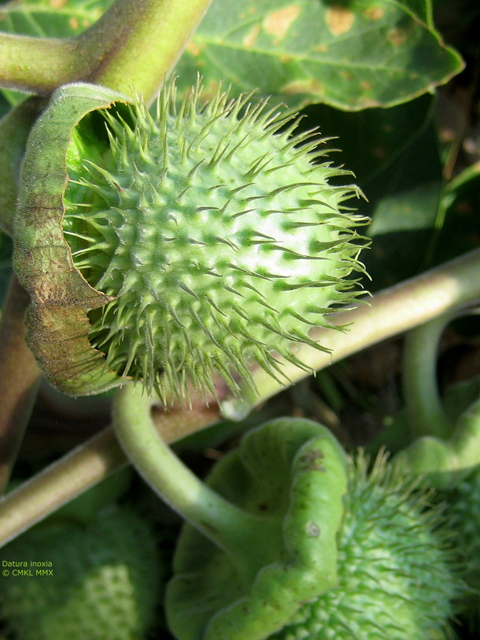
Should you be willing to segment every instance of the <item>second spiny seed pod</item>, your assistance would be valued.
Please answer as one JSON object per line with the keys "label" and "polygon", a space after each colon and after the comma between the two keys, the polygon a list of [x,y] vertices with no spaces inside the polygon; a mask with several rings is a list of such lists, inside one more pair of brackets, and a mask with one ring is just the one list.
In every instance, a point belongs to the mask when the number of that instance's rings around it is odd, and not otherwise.
{"label": "second spiny seed pod", "polygon": [[176,111],[173,84],[161,93],[155,117],[142,105],[100,87],[80,84],[60,88],[34,127],[25,158],[19,207],[15,227],[15,269],[33,299],[28,321],[29,343],[52,383],[72,396],[98,392],[121,383],[124,378],[139,380],[164,396],[168,388],[182,399],[191,385],[207,394],[214,392],[214,379],[219,373],[234,390],[237,375],[251,381],[250,363],[257,363],[273,376],[281,375],[274,352],[302,367],[291,344],[302,343],[321,348],[307,335],[312,325],[330,326],[327,316],[335,306],[355,300],[354,281],[347,276],[363,268],[357,259],[360,247],[355,227],[364,221],[343,204],[360,190],[353,186],[333,186],[328,180],[349,173],[332,167],[330,162],[311,164],[326,152],[317,150],[320,140],[313,132],[295,136],[295,117],[261,103],[252,107],[245,96],[235,101],[219,91],[208,104],[200,105],[201,91],[197,86]]}
{"label": "second spiny seed pod", "polygon": [[459,483],[455,488],[443,493],[442,497],[447,499],[448,507],[448,513],[451,527],[455,530],[456,536],[455,542],[463,560],[463,577],[470,588],[462,600],[462,612],[467,619],[472,629],[478,632],[480,628],[480,467],[476,467],[470,475]]}
{"label": "second spiny seed pod", "polygon": [[416,481],[406,480],[379,456],[368,474],[368,460],[361,454],[350,464],[348,488],[344,498],[345,510],[342,525],[337,537],[338,564],[338,585],[303,605],[285,627],[267,640],[391,640],[452,640],[455,636],[450,622],[461,607],[455,601],[465,595],[458,554],[454,549],[454,532],[446,523],[440,510],[431,506],[426,490],[419,490]]}

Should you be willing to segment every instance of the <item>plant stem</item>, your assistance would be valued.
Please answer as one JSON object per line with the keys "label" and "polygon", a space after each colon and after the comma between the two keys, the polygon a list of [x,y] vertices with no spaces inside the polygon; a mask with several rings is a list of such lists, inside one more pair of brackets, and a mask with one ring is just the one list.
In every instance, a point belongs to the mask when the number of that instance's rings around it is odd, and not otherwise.
{"label": "plant stem", "polygon": [[[112,426],[108,427],[55,462],[0,500],[0,547],[52,513],[65,504],[102,480],[110,474],[128,464],[128,460],[119,444]],[[154,413],[155,425],[169,443],[220,419],[218,407],[190,410],[179,409],[161,413]]]}
{"label": "plant stem", "polygon": [[0,326],[0,396],[2,400],[2,411],[0,415],[0,440],[2,444],[0,458],[0,494],[4,489],[10,476],[24,432],[29,420],[40,382],[41,373],[31,352],[25,342],[24,314],[29,302],[28,296],[19,283],[17,277],[13,275],[10,282],[10,286],[4,306]]}
{"label": "plant stem", "polygon": [[451,313],[434,319],[414,329],[407,334],[405,343],[403,371],[402,375],[405,403],[408,414],[412,435],[416,438],[429,435],[444,439],[448,439],[452,434],[454,426],[448,418],[445,412],[439,396],[437,378],[437,353],[438,343],[445,327],[452,317]]}
{"label": "plant stem", "polygon": [[101,19],[79,38],[84,51],[95,50],[99,43],[105,43],[101,56],[97,55],[92,72],[83,79],[106,86],[129,95],[134,91],[141,94],[146,102],[150,101],[179,57],[185,46],[210,4],[212,0],[138,0],[134,3],[130,0],[119,0]]}
{"label": "plant stem", "polygon": [[78,43],[74,40],[46,39],[0,33],[0,58],[2,62],[0,68],[0,86],[21,91],[43,95],[47,95],[60,85],[75,81],[81,78],[83,63],[85,71],[89,66],[81,54]]}
{"label": "plant stem", "polygon": [[55,464],[48,467],[5,497],[0,504],[0,545],[5,544],[60,507],[99,482],[112,472],[127,465],[128,461],[120,447],[111,428],[104,430],[68,454]]}
{"label": "plant stem", "polygon": [[166,444],[156,429],[150,416],[150,408],[156,402],[147,396],[142,386],[131,383],[123,386],[118,392],[114,402],[113,416],[114,428],[125,451],[137,470],[159,495],[166,502],[216,545],[234,559],[238,558],[239,567],[246,563],[248,554],[257,555],[260,546],[258,541],[262,539],[261,528],[267,540],[273,534],[266,519],[257,517],[242,510],[233,505],[202,482],[185,466]]}
{"label": "plant stem", "polygon": [[65,40],[37,38],[5,34],[0,34],[0,86],[43,95],[49,94],[60,85],[78,81],[85,81],[103,85],[126,94],[141,93],[145,101],[151,100],[166,76],[178,58],[187,42],[212,0],[118,0],[98,22],[77,37]]}
{"label": "plant stem", "polygon": [[[335,321],[338,325],[355,322],[347,334],[330,330],[315,330],[314,337],[336,351],[331,354],[324,354],[314,349],[304,348],[302,354],[313,369],[322,369],[339,360],[372,345],[422,324],[454,309],[474,302],[480,295],[480,249],[403,283],[374,295],[369,305],[364,305],[355,310],[337,313]],[[0,546],[16,536],[19,531],[27,528],[104,478],[107,472],[92,471],[87,464],[86,471],[79,471],[78,467],[84,455],[89,459],[102,451],[101,436],[97,436],[28,482],[27,490],[19,488],[0,501]],[[196,406],[192,412],[181,410],[164,413],[161,431],[169,443],[186,436],[191,424],[191,432],[198,430],[220,419],[220,412],[213,406],[209,409]],[[250,409],[284,388],[280,383],[270,378],[259,368],[253,372],[259,395],[253,399],[247,389],[242,400],[220,395],[223,414],[240,416]],[[307,376],[305,372],[285,361],[284,370],[292,383]],[[103,432],[113,448],[120,449],[113,436],[112,429]],[[56,482],[45,482],[50,474],[54,474]],[[126,458],[122,452],[122,465]]]}

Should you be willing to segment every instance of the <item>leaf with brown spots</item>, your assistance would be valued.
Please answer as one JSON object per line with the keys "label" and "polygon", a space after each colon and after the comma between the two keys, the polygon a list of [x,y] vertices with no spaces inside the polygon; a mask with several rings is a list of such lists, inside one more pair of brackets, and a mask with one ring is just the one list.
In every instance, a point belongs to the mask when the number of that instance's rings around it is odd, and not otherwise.
{"label": "leaf with brown spots", "polygon": [[406,102],[446,82],[463,68],[462,60],[453,50],[445,46],[432,25],[430,0],[357,0],[348,3],[331,0],[246,0],[240,3],[236,0],[214,0],[177,67],[180,94],[194,84],[198,71],[204,77],[206,86],[215,88],[222,80],[232,85],[233,93],[256,90],[258,98],[271,94],[294,109],[312,103],[324,103],[348,111],[356,111],[371,107],[389,107]]}

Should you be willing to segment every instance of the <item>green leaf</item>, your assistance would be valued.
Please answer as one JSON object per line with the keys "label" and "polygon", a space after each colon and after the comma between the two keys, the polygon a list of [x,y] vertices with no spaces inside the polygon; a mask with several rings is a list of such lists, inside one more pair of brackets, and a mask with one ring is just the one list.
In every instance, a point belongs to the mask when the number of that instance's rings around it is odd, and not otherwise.
{"label": "green leaf", "polygon": [[425,129],[430,121],[435,103],[434,96],[427,94],[410,102],[387,109],[370,109],[358,112],[344,112],[324,104],[310,105],[301,112],[306,117],[300,121],[299,130],[309,130],[318,125],[322,137],[331,138],[327,143],[328,147],[342,150],[339,154],[331,154],[331,160],[353,172],[357,183],[367,192],[369,188],[369,181],[387,168]]}
{"label": "green leaf", "polygon": [[223,79],[232,84],[233,92],[257,90],[260,95],[275,95],[295,109],[310,103],[322,102],[341,109],[354,111],[372,107],[389,107],[412,99],[447,81],[463,68],[463,62],[457,53],[443,44],[439,35],[430,24],[431,3],[424,0],[356,0],[334,3],[329,0],[248,0],[240,3],[236,0],[214,0],[177,67],[180,89],[186,90],[194,81],[198,72],[203,76],[208,93],[212,93]]}
{"label": "green leaf", "polygon": [[433,255],[433,263],[438,264],[454,258],[476,248],[480,245],[480,217],[478,213],[480,209],[480,163],[477,162],[466,169],[448,185],[443,196],[437,223],[437,233],[435,239]]}
{"label": "green leaf", "polygon": [[97,21],[108,7],[112,4],[114,0],[17,0],[2,7],[0,13],[0,27],[3,32],[40,37],[49,37],[62,38],[76,36]]}
{"label": "green leaf", "polygon": [[442,186],[442,168],[439,156],[436,132],[431,124],[387,169],[363,187],[370,202],[360,206],[360,213],[372,216],[372,222],[366,233],[373,238],[372,249],[361,256],[373,281],[368,286],[371,291],[381,289],[413,276],[429,266],[427,255],[434,232]]}
{"label": "green leaf", "polygon": [[427,26],[433,27],[432,14],[432,4],[431,0],[399,0],[399,4],[402,4],[405,8],[405,9],[409,10],[416,16],[429,25]]}

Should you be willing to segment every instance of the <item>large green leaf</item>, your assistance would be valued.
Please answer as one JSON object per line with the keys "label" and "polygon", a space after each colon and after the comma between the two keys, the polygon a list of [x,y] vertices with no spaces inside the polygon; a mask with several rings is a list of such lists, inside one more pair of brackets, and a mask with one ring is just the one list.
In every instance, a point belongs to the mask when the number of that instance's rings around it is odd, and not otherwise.
{"label": "large green leaf", "polygon": [[275,95],[292,107],[321,102],[346,110],[359,110],[374,106],[386,107],[402,103],[422,94],[443,83],[462,69],[463,62],[454,51],[446,47],[430,24],[431,6],[427,0],[354,0],[348,1],[314,0],[214,0],[177,67],[181,89],[193,84],[198,72],[204,76],[207,93],[211,93],[223,79],[232,84],[234,93],[257,89],[259,95]]}

